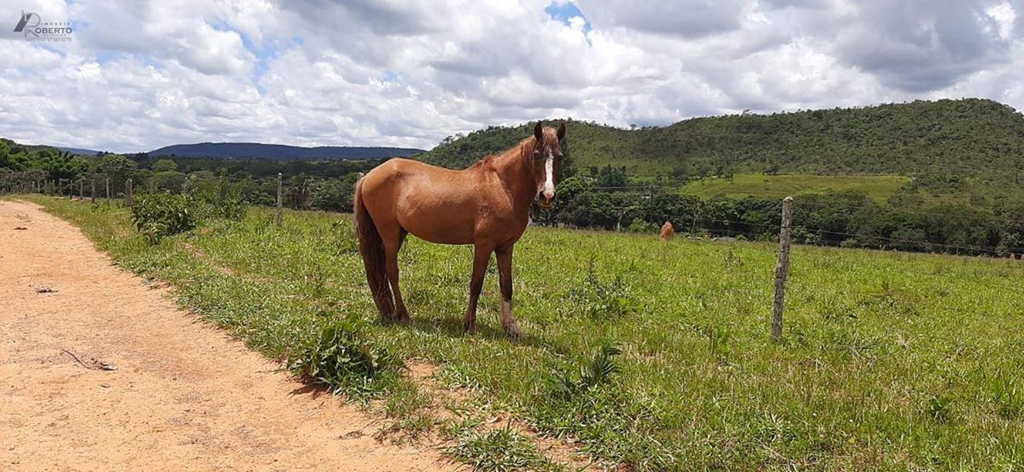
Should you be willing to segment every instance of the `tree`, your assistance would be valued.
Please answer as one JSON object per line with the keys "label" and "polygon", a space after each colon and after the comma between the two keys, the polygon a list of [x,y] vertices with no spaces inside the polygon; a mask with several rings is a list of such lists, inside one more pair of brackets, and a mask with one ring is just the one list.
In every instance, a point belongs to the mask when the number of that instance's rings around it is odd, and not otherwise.
{"label": "tree", "polygon": [[351,212],[353,208],[354,185],[358,177],[357,174],[350,174],[343,179],[322,179],[314,180],[309,183],[309,205],[311,208],[330,211],[345,212]]}
{"label": "tree", "polygon": [[152,167],[153,172],[158,173],[162,172],[166,172],[177,171],[179,166],[174,160],[169,159],[165,158],[161,158],[154,163]]}
{"label": "tree", "polygon": [[0,168],[10,167],[11,162],[10,159],[10,147],[6,139],[0,139]]}
{"label": "tree", "polygon": [[107,154],[93,161],[92,170],[95,173],[101,174],[110,179],[111,192],[116,195],[123,192],[126,180],[133,177],[137,167],[135,162],[121,155],[115,154]]}

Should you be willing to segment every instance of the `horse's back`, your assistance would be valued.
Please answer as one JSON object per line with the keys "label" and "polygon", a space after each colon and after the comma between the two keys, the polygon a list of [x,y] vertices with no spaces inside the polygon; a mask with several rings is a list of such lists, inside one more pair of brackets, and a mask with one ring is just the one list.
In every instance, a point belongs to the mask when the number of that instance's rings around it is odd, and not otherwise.
{"label": "horse's back", "polygon": [[472,242],[476,213],[472,180],[472,176],[464,172],[454,171],[407,159],[396,158],[389,160],[367,173],[362,181],[361,198],[378,226],[395,226],[425,240],[441,243],[463,244]]}

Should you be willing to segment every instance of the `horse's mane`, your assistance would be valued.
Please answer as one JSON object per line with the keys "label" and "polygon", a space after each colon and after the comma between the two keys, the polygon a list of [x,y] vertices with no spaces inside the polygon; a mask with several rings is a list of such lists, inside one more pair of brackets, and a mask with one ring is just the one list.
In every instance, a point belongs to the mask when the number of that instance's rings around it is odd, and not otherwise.
{"label": "horse's mane", "polygon": [[[534,136],[526,137],[518,144],[498,154],[489,154],[480,159],[466,169],[471,169],[479,167],[491,162],[496,159],[509,153],[515,150],[522,150],[528,146],[531,150],[536,146],[532,143],[536,141]],[[554,130],[550,128],[544,128],[543,134],[546,142],[550,138],[549,134],[553,134]],[[533,160],[531,159],[527,159],[528,164],[533,165]],[[523,153],[529,155],[533,153]],[[557,137],[553,138],[557,141]]]}
{"label": "horse's mane", "polygon": [[480,167],[492,161],[500,155],[494,154],[489,154],[478,160],[468,167],[467,169],[471,169],[475,168]]}

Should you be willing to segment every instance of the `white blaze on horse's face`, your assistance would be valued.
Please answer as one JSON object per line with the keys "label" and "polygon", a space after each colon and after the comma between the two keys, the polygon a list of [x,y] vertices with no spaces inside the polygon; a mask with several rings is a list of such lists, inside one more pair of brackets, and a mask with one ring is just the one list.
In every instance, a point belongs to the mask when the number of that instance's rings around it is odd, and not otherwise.
{"label": "white blaze on horse's face", "polygon": [[552,139],[551,134],[545,135],[539,122],[534,129],[536,142],[532,152],[533,160],[532,164],[536,186],[535,199],[541,208],[548,209],[552,207],[556,189],[556,181],[559,176],[560,167],[563,156],[560,144],[565,135],[565,127],[563,123],[554,134],[557,139]]}
{"label": "white blaze on horse's face", "polygon": [[545,161],[545,177],[546,177],[543,189],[544,197],[549,201],[553,199],[555,195],[554,176],[553,178],[554,168],[554,157],[550,148],[547,151],[547,155]]}
{"label": "white blaze on horse's face", "polygon": [[543,151],[535,151],[536,161],[538,166],[543,160],[543,171],[536,174],[537,179],[536,200],[541,208],[548,209],[552,207],[553,200],[555,196],[555,179],[557,175],[560,155],[556,156],[554,151],[550,146],[546,146]]}

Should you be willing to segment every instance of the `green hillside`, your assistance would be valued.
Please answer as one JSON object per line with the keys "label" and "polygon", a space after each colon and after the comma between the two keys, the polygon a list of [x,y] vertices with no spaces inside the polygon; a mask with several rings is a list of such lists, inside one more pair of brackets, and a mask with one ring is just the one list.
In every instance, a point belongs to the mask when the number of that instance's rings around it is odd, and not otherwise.
{"label": "green hillside", "polygon": [[[624,167],[633,179],[648,180],[661,176],[678,182],[687,179],[741,173],[836,175],[884,175],[917,176],[925,182],[960,185],[978,184],[1006,186],[1024,178],[1024,115],[1009,107],[989,100],[965,99],[889,104],[860,108],[805,111],[767,115],[750,114],[690,119],[669,126],[625,130],[569,119],[566,145],[577,171],[606,166]],[[504,150],[530,134],[530,123],[513,128],[493,127],[461,137],[452,137],[418,158],[443,166],[461,168],[487,154]]]}

